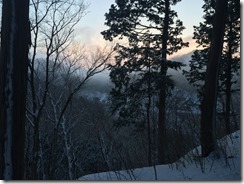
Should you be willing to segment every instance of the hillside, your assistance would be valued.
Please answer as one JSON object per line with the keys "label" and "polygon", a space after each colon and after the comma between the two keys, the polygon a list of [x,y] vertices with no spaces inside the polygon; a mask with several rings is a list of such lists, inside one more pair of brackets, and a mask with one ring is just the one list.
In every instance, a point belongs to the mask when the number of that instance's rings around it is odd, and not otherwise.
{"label": "hillside", "polygon": [[233,181],[231,180],[237,181],[241,179],[240,168],[240,153],[241,149],[240,140],[240,130],[234,133],[225,137],[218,141],[219,148],[218,153],[212,154],[206,158],[201,158],[197,155],[199,155],[200,147],[195,148],[183,157],[176,162],[172,164],[168,165],[158,165],[154,167],[147,167],[128,170],[118,171],[113,171],[101,173],[92,174],[84,176],[79,178],[79,180],[144,180],[150,181],[155,180],[162,180],[166,181],[171,180],[177,181],[188,180],[200,181],[198,180],[213,181],[225,181],[223,180]]}

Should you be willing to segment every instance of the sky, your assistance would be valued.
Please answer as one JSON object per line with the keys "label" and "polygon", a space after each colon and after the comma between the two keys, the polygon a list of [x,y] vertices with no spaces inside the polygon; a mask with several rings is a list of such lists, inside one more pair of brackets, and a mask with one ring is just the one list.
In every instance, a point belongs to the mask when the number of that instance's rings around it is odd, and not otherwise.
{"label": "sky", "polygon": [[[105,19],[104,14],[109,11],[111,4],[115,3],[115,0],[85,0],[89,5],[87,9],[87,13],[81,20],[78,27],[79,38],[83,44],[91,46],[103,46],[107,44],[100,33],[100,32],[109,28],[104,25]],[[178,17],[183,21],[183,24],[186,28],[183,33],[183,40],[190,42],[190,47],[181,50],[175,55],[182,55],[188,53],[196,48],[196,44],[192,39],[194,28],[193,30],[193,25],[198,25],[202,20],[203,12],[202,8],[203,4],[203,0],[183,0],[172,8],[178,13]]]}

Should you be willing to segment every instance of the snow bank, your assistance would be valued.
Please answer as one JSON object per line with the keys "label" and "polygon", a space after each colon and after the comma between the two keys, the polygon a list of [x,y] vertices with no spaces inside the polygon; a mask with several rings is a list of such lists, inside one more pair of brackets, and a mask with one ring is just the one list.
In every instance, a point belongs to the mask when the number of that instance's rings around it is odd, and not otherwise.
{"label": "snow bank", "polygon": [[154,167],[147,167],[128,170],[118,171],[114,171],[99,173],[92,174],[83,176],[78,179],[81,180],[145,180],[149,181],[158,180],[167,180],[165,181],[174,180],[174,181],[181,180],[213,180],[217,181],[226,180],[241,180],[240,167],[240,130],[234,133],[225,137],[218,141],[219,148],[217,152],[213,153],[207,158],[203,158],[199,157],[200,147],[195,148],[176,162],[172,164],[168,165],[158,165]]}

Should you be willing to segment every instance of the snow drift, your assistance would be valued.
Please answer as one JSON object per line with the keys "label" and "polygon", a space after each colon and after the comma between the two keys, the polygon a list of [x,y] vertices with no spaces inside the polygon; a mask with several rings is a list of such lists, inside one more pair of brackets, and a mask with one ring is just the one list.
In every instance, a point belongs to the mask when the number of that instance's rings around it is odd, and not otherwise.
{"label": "snow drift", "polygon": [[167,165],[158,165],[154,167],[147,167],[127,170],[98,173],[83,176],[78,179],[79,180],[143,180],[151,181],[156,180],[164,180],[168,181],[171,180],[175,181],[184,180],[196,180],[194,181],[207,180],[217,181],[224,180],[241,180],[240,167],[241,163],[240,162],[240,131],[238,131],[226,136],[218,141],[218,150],[210,155],[206,158],[200,158],[200,146],[194,149],[174,163]]}

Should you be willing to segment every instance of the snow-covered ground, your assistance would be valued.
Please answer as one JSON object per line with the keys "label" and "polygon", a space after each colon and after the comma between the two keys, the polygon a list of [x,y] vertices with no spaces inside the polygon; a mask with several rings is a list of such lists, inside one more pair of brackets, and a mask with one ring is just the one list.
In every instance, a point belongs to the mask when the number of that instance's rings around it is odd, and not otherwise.
{"label": "snow-covered ground", "polygon": [[212,154],[206,158],[199,157],[200,147],[196,148],[174,163],[169,165],[158,165],[154,167],[148,167],[140,168],[129,170],[118,171],[114,171],[92,174],[84,176],[79,178],[79,180],[144,180],[150,181],[157,180],[161,180],[167,181],[172,180],[176,181],[187,180],[196,180],[194,181],[203,180],[212,180],[216,181],[229,180],[241,180],[241,175],[240,171],[241,163],[240,154],[241,150],[240,137],[240,130],[230,135],[226,136],[217,142],[219,146],[218,152]]}

